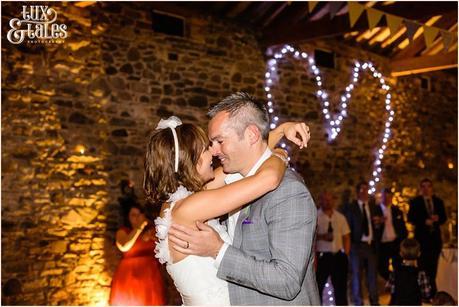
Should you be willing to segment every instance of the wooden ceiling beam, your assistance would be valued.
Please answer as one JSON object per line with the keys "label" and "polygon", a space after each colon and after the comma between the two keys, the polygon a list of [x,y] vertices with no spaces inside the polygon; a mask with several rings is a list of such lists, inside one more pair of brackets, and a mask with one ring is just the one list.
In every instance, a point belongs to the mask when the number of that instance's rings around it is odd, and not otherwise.
{"label": "wooden ceiling beam", "polygon": [[[423,35],[421,35],[416,39],[407,47],[401,50],[392,57],[395,60],[406,58],[410,58],[415,56],[424,49],[426,48],[425,40]],[[435,27],[447,30],[449,28],[457,22],[457,13],[449,13],[444,15],[436,22],[432,25]]]}
{"label": "wooden ceiling beam", "polygon": [[267,26],[281,14],[288,5],[288,2],[284,2],[280,4],[275,10],[267,19],[263,21],[262,26],[262,27],[266,27]]}
{"label": "wooden ceiling beam", "polygon": [[237,18],[241,20],[243,20],[248,23],[253,23],[253,18],[256,16],[257,12],[257,11],[262,3],[263,2],[250,2],[250,6],[240,15],[235,18]]}
{"label": "wooden ceiling beam", "polygon": [[400,60],[390,62],[391,76],[396,77],[415,74],[423,73],[432,71],[448,69],[458,67],[458,57],[457,52],[450,52],[447,54],[438,54],[431,56],[426,56],[416,57]]}
{"label": "wooden ceiling beam", "polygon": [[212,4],[207,5],[209,10],[212,14],[221,15],[225,15],[227,10],[234,5],[230,2],[225,2],[221,1],[223,2],[208,2]]}
{"label": "wooden ceiling beam", "polygon": [[259,22],[266,14],[272,7],[275,3],[267,1],[268,2],[261,2],[258,6],[254,15],[252,22],[255,23]]}
{"label": "wooden ceiling beam", "polygon": [[355,26],[351,30],[348,16],[338,16],[331,20],[328,18],[323,18],[319,20],[311,22],[308,20],[299,22],[290,26],[287,32],[287,28],[281,27],[277,28],[271,27],[265,29],[261,41],[262,44],[268,46],[286,43],[295,43],[323,37],[334,36],[353,31],[360,31],[368,28],[368,24],[366,18],[361,17]]}
{"label": "wooden ceiling beam", "polygon": [[[330,10],[330,8],[329,3],[319,3],[311,15],[310,18],[311,21],[315,21],[323,18],[326,17]],[[320,8],[317,8],[318,7]]]}
{"label": "wooden ceiling beam", "polygon": [[242,2],[238,2],[226,13],[226,17],[232,18],[236,17],[245,11],[251,3],[252,2],[246,1],[240,1]]}
{"label": "wooden ceiling beam", "polygon": [[426,17],[431,17],[437,15],[441,15],[449,13],[454,13],[454,11],[457,16],[458,9],[457,2],[441,1],[424,1],[420,2],[402,1],[396,1],[392,5],[388,5],[384,6],[382,2],[377,2],[373,8],[382,11],[386,13],[396,15],[408,19],[414,20],[418,20],[422,19]]}
{"label": "wooden ceiling beam", "polygon": [[307,2],[292,2],[272,23],[270,27],[283,27],[297,23],[299,21],[307,15],[308,15],[309,10]]}

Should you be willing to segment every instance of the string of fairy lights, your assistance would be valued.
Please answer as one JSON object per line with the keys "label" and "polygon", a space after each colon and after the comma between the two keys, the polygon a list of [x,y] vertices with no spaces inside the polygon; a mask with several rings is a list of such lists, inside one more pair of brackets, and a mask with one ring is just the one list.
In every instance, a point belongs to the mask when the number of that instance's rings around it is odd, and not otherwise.
{"label": "string of fairy lights", "polygon": [[[385,102],[386,120],[384,124],[384,132],[381,137],[380,145],[375,154],[375,159],[373,165],[372,176],[369,182],[369,194],[375,193],[377,183],[381,181],[382,166],[382,162],[384,155],[391,133],[390,127],[394,119],[394,112],[391,105],[391,101],[390,86],[386,84],[385,78],[383,76],[371,62],[355,62],[351,74],[350,81],[340,99],[338,106],[338,112],[334,113],[330,111],[330,102],[329,96],[323,85],[324,80],[319,69],[316,64],[314,58],[303,52],[289,45],[285,45],[267,61],[267,69],[265,75],[265,89],[268,111],[271,116],[270,128],[275,129],[280,118],[275,114],[274,105],[274,98],[271,90],[278,78],[277,70],[281,60],[288,57],[305,62],[310,72],[314,77],[317,88],[316,95],[321,102],[322,110],[325,120],[325,124],[329,142],[335,140],[342,130],[343,121],[347,116],[347,109],[352,96],[353,91],[357,85],[362,72],[369,72],[370,76],[378,80],[378,83],[385,96]],[[281,147],[286,148],[286,144],[282,142]]]}

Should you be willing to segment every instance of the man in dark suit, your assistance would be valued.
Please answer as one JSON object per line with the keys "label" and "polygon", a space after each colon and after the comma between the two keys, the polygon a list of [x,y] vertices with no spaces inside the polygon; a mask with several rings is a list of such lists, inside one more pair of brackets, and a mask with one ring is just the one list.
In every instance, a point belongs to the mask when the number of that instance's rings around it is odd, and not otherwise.
{"label": "man in dark suit", "polygon": [[389,277],[389,261],[392,260],[392,266],[396,267],[401,264],[400,249],[400,242],[407,237],[407,231],[402,211],[396,207],[392,205],[392,199],[393,195],[389,187],[382,190],[380,207],[384,217],[381,227],[381,231],[380,246],[378,258],[378,270],[381,276],[387,281]]}
{"label": "man in dark suit", "polygon": [[442,247],[442,240],[440,226],[446,222],[446,215],[444,205],[442,200],[433,194],[433,185],[431,179],[423,179],[420,183],[420,196],[413,198],[410,202],[410,207],[407,220],[415,226],[415,238],[420,244],[421,248],[420,265],[426,272],[430,280],[432,287],[432,297],[436,292],[436,284],[435,282],[438,262]]}
{"label": "man in dark suit", "polygon": [[370,305],[379,305],[379,299],[377,287],[377,245],[379,241],[381,224],[383,220],[381,210],[379,206],[375,206],[374,202],[370,202],[368,193],[369,187],[366,182],[361,182],[356,186],[357,199],[345,207],[345,213],[351,232],[351,244],[350,259],[352,276],[351,283],[353,305],[363,305],[361,286],[362,270],[366,271],[367,286],[370,298]]}

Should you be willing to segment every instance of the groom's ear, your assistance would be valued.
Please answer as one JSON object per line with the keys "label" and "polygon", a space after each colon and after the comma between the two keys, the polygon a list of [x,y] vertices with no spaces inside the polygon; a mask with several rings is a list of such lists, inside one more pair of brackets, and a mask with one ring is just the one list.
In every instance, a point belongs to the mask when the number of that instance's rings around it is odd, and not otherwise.
{"label": "groom's ear", "polygon": [[257,126],[252,124],[246,128],[245,134],[248,139],[251,146],[252,145],[256,143],[260,140],[261,136],[260,132]]}

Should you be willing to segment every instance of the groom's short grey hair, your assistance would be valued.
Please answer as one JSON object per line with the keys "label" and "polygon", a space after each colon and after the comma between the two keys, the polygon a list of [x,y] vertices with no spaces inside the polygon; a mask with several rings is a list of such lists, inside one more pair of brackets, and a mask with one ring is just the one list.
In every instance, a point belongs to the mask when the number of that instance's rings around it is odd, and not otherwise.
{"label": "groom's short grey hair", "polygon": [[245,129],[251,124],[255,125],[259,130],[263,140],[267,141],[269,133],[269,115],[263,102],[257,100],[246,92],[237,92],[223,99],[208,112],[208,115],[211,119],[221,112],[228,112],[231,126],[242,139]]}

